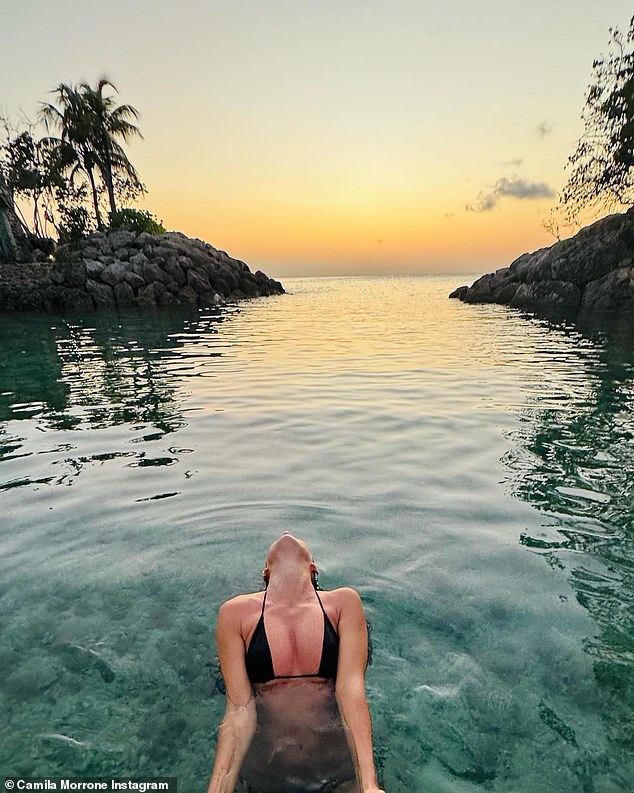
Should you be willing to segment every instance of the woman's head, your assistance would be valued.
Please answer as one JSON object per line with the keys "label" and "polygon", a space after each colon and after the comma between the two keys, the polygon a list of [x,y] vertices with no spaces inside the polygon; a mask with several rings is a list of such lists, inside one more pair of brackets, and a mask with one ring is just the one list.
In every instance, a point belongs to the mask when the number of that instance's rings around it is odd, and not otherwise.
{"label": "woman's head", "polygon": [[287,574],[296,574],[305,572],[309,574],[315,585],[316,581],[317,569],[312,556],[304,541],[285,531],[268,549],[263,575],[265,581],[267,584],[271,573],[283,572]]}

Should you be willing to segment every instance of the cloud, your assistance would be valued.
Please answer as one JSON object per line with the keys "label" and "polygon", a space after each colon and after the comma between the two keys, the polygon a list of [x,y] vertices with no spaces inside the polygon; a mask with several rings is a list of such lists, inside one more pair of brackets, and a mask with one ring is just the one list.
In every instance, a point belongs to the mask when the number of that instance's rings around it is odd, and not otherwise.
{"label": "cloud", "polygon": [[523,165],[525,161],[521,158],[515,158],[509,160],[502,163],[503,166],[508,167],[518,167]]}
{"label": "cloud", "polygon": [[546,120],[544,120],[537,126],[536,131],[539,137],[543,138],[550,134],[554,130],[554,125]]}
{"label": "cloud", "polygon": [[495,206],[500,198],[509,197],[521,200],[526,200],[546,198],[553,198],[556,194],[555,190],[548,184],[544,182],[533,182],[517,177],[501,177],[489,191],[481,191],[474,203],[466,205],[466,211],[480,212],[491,211]]}

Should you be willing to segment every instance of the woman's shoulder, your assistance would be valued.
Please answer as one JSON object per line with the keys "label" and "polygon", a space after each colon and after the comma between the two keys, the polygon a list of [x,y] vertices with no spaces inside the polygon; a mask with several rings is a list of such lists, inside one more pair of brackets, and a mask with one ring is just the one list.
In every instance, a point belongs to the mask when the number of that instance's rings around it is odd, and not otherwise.
{"label": "woman's shoulder", "polygon": [[256,592],[238,595],[231,598],[222,603],[219,610],[219,614],[226,618],[233,619],[237,618],[239,619],[254,611],[262,608],[264,592]]}
{"label": "woman's shoulder", "polygon": [[320,595],[327,594],[325,595],[333,596],[339,599],[360,599],[360,596],[356,589],[346,586],[345,587],[341,587],[330,590],[319,590]]}
{"label": "woman's shoulder", "polygon": [[360,595],[353,587],[341,587],[331,590],[319,590],[320,598],[340,611],[343,609],[353,609],[362,608]]}

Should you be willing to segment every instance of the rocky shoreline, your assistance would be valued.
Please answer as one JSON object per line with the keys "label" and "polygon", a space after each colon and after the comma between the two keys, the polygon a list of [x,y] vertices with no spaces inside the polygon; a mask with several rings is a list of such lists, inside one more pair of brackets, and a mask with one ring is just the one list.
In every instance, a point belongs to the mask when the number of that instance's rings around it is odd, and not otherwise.
{"label": "rocky shoreline", "polygon": [[483,276],[470,286],[461,286],[448,296],[468,303],[497,303],[545,315],[561,314],[571,317],[581,314],[634,312],[634,208],[625,213],[610,215],[582,229],[574,236],[532,253],[524,253],[509,266]]}
{"label": "rocky shoreline", "polygon": [[18,311],[29,310],[46,311],[91,310],[107,307],[139,306],[146,307],[185,305],[196,306],[214,306],[255,297],[284,294],[283,285],[259,271],[252,273],[246,264],[200,240],[190,238],[179,232],[169,232],[158,235],[121,230],[93,233],[75,246],[64,246],[57,249],[57,261],[36,262],[0,265],[0,311]]}

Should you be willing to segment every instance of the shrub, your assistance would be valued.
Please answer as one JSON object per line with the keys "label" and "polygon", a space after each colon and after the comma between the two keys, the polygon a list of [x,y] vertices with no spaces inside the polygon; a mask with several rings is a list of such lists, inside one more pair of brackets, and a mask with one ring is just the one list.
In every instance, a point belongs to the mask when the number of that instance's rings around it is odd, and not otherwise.
{"label": "shrub", "polygon": [[89,229],[90,221],[88,212],[84,207],[78,206],[73,207],[64,208],[62,212],[61,222],[58,229],[59,241],[60,245],[69,244],[76,244],[84,237]]}
{"label": "shrub", "polygon": [[125,229],[139,233],[144,232],[155,235],[163,234],[166,230],[160,221],[148,211],[129,208],[123,208],[109,215],[111,229]]}

